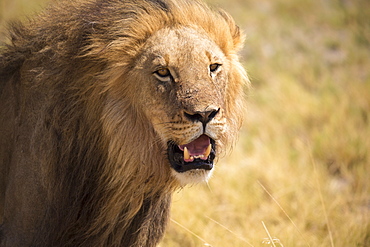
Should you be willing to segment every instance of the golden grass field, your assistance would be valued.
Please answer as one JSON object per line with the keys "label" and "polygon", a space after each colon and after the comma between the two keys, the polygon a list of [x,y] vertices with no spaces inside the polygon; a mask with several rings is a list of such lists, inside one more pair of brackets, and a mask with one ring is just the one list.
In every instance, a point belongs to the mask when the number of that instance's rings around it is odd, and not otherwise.
{"label": "golden grass field", "polygon": [[[264,246],[361,247],[370,246],[370,0],[207,0],[212,5],[223,8],[232,14],[247,36],[245,47],[240,55],[252,81],[252,89],[247,92],[248,107],[245,112],[246,120],[236,146],[231,154],[218,162],[213,178],[206,184],[194,185],[177,192],[173,199],[171,221],[161,247],[187,247],[210,246],[215,247]],[[40,0],[0,0],[0,30],[4,30],[4,20],[23,17],[41,8],[46,1]]]}

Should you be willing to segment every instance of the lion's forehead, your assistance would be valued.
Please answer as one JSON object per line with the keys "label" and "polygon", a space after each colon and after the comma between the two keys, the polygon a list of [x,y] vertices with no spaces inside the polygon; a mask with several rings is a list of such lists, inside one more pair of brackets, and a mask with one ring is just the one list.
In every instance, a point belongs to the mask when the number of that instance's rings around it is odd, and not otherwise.
{"label": "lion's forehead", "polygon": [[147,52],[152,54],[152,63],[162,65],[181,64],[185,64],[189,66],[202,62],[208,63],[217,60],[221,60],[225,59],[225,56],[217,44],[206,35],[194,29],[186,27],[181,27],[183,28],[171,29],[166,28],[158,31],[149,38],[147,42]]}

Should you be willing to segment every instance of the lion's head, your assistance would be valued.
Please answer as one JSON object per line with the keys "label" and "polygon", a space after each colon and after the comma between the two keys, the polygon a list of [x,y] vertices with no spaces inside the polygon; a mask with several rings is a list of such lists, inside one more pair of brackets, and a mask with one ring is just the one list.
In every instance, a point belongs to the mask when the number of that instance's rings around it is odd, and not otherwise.
{"label": "lion's head", "polygon": [[149,38],[144,46],[144,51],[139,57],[134,69],[140,83],[141,90],[138,94],[138,101],[166,148],[168,159],[174,174],[183,184],[200,181],[206,179],[212,171],[215,158],[222,150],[228,140],[234,133],[237,127],[232,121],[239,121],[240,115],[233,114],[235,110],[229,111],[236,106],[234,101],[239,95],[232,96],[234,87],[240,87],[240,85],[232,85],[239,82],[232,81],[232,62],[216,43],[208,36],[206,32],[189,27],[180,27],[176,28],[164,28],[156,32],[153,36]]}
{"label": "lion's head", "polygon": [[[212,11],[202,3],[184,1],[174,2],[168,1],[165,6],[157,6],[161,11],[148,14],[139,12],[136,19],[131,19],[129,24],[133,26],[132,30],[128,26],[129,35],[120,41],[115,40],[108,45],[101,37],[96,37],[88,55],[100,57],[103,51],[106,56],[117,57],[115,63],[112,63],[112,74],[121,74],[118,79],[111,83],[109,87],[112,91],[124,94],[125,100],[130,99],[125,103],[131,105],[145,115],[145,121],[149,121],[157,136],[155,142],[160,142],[162,146],[160,151],[150,155],[163,157],[171,167],[172,173],[182,185],[206,180],[210,175],[213,169],[215,159],[235,140],[235,136],[241,124],[243,101],[243,86],[248,80],[245,72],[239,62],[236,54],[240,47],[243,39],[242,35],[230,16],[223,12],[216,12]],[[172,10],[166,13],[166,9]]]}

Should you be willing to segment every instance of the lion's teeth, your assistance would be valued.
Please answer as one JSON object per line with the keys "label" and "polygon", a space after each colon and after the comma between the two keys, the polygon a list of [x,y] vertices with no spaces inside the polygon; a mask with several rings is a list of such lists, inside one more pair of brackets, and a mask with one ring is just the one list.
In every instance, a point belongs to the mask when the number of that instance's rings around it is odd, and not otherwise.
{"label": "lion's teeth", "polygon": [[210,143],[209,145],[205,151],[204,154],[196,155],[191,155],[187,147],[184,147],[183,150],[183,157],[185,162],[191,162],[195,160],[193,159],[198,159],[207,160],[209,155],[210,155],[212,149],[212,145]]}
{"label": "lion's teeth", "polygon": [[208,157],[210,155],[212,147],[212,143],[211,145],[210,143],[206,150],[204,154],[203,153],[204,157]]}
{"label": "lion's teeth", "polygon": [[184,147],[184,158],[185,160],[189,160],[190,159],[190,155],[188,150],[187,147]]}

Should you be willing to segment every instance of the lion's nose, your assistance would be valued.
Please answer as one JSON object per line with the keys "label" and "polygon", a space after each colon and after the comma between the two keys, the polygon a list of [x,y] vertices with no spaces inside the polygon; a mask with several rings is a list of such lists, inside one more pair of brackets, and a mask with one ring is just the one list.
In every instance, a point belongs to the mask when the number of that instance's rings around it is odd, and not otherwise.
{"label": "lion's nose", "polygon": [[219,113],[220,109],[221,108],[216,108],[218,109],[207,110],[209,111],[196,111],[194,112],[184,111],[184,116],[188,119],[193,122],[199,122],[203,123],[204,126],[209,122]]}

